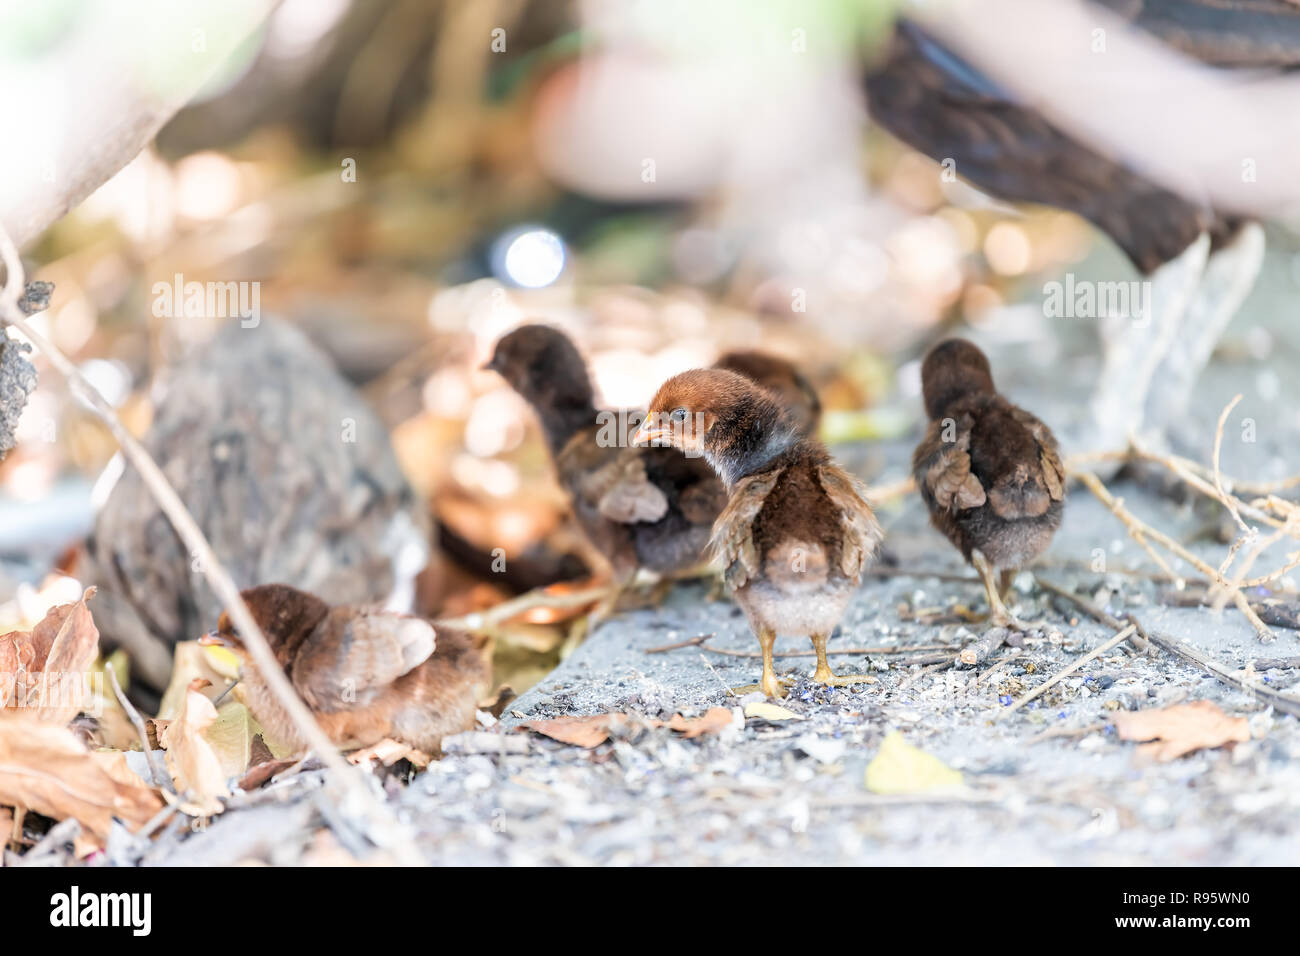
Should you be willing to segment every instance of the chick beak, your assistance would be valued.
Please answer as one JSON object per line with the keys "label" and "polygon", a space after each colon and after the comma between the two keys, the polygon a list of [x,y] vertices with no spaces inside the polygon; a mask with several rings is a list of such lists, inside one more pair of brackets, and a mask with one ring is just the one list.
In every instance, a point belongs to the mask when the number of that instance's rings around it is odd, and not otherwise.
{"label": "chick beak", "polygon": [[660,416],[656,413],[649,413],[641,423],[631,441],[634,446],[650,445],[652,443],[671,439],[672,430],[663,424]]}
{"label": "chick beak", "polygon": [[483,371],[488,371],[499,372],[499,368],[497,362],[497,357],[494,355],[486,361],[479,369]]}
{"label": "chick beak", "polygon": [[219,632],[214,630],[205,634],[198,638],[198,644],[202,646],[211,646],[230,647],[229,642],[222,637]]}

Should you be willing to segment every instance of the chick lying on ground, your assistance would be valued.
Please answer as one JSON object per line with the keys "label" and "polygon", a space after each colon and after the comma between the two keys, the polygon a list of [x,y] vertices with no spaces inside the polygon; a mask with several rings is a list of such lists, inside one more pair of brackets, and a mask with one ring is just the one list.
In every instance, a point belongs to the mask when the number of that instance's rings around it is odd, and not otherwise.
{"label": "chick lying on ground", "polygon": [[[282,667],[328,737],[344,750],[365,747],[390,737],[426,754],[439,753],[442,737],[474,728],[476,703],[486,693],[491,671],[483,645],[464,633],[446,629],[436,632],[428,622],[416,617],[355,606],[332,607],[312,594],[281,584],[269,584],[240,592]],[[200,642],[227,646],[242,658],[241,688],[250,711],[277,742],[301,750],[307,744],[249,656],[227,613],[221,615],[217,628]]]}

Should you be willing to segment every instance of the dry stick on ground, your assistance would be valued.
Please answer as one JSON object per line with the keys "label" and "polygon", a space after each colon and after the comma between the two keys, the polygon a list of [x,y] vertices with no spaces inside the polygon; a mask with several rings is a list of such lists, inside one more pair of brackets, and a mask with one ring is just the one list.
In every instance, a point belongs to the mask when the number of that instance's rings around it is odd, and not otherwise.
{"label": "dry stick on ground", "polygon": [[1244,397],[1239,392],[1223,409],[1217,422],[1213,448],[1212,463],[1214,486],[1218,498],[1229,511],[1237,525],[1244,534],[1253,534],[1254,530],[1245,524],[1236,505],[1235,500],[1228,495],[1223,486],[1221,468],[1221,451],[1224,431],[1228,415]]}
{"label": "dry stick on ground", "polygon": [[[1256,544],[1240,567],[1234,574],[1232,581],[1232,591],[1240,592],[1246,574],[1262,552],[1263,548],[1259,546],[1257,529],[1247,525],[1243,520],[1233,498],[1224,491],[1221,468],[1221,452],[1224,431],[1228,416],[1243,397],[1239,392],[1223,409],[1217,422],[1212,455],[1212,466],[1214,487],[1218,500],[1229,512],[1240,531],[1220,566],[1220,575],[1225,577],[1245,545]],[[1217,613],[1221,612],[1231,596],[1230,589],[1211,587],[1212,609]]]}
{"label": "dry stick on ground", "polygon": [[1175,580],[1175,586],[1181,588],[1185,581],[1184,577],[1176,574],[1166,560],[1153,547],[1146,538],[1153,530],[1130,514],[1123,506],[1123,500],[1115,498],[1096,475],[1089,471],[1077,469],[1067,462],[1066,467],[1069,476],[1077,479],[1092,491],[1112,512],[1119,519],[1131,536],[1163,571]]}
{"label": "dry stick on ground", "polygon": [[668,652],[674,650],[701,645],[711,638],[717,635],[714,633],[704,634],[685,640],[649,648],[644,651],[645,654],[655,654]]}
{"label": "dry stick on ground", "polygon": [[[717,648],[704,642],[714,635],[708,634],[700,637],[693,637],[688,641],[683,641],[679,644],[669,644],[645,650],[647,654],[658,654],[679,648],[698,648],[712,654],[721,654],[725,657],[763,657],[761,650],[733,650],[729,648]],[[826,654],[913,654],[927,650],[944,650],[950,654],[957,649],[945,644],[919,644],[913,648],[842,648],[826,648]],[[777,650],[771,657],[815,657],[815,650]],[[896,661],[894,665],[900,665],[905,661]]]}
{"label": "dry stick on ground", "polygon": [[[1126,622],[1111,615],[1095,603],[1053,583],[1036,574],[1034,578],[1039,587],[1072,603],[1090,617],[1117,631],[1122,630]],[[1135,636],[1131,642],[1139,652],[1150,653],[1150,647],[1141,636]]]}
{"label": "dry stick on ground", "polygon": [[958,655],[958,662],[965,666],[973,667],[982,663],[995,651],[1004,645],[1010,633],[1008,629],[1003,627],[994,627],[986,631],[982,637],[961,649]]}
{"label": "dry stick on ground", "polygon": [[538,588],[484,610],[459,617],[433,620],[434,627],[475,632],[487,632],[526,611],[538,608],[568,609],[594,603],[608,596],[614,589],[613,585],[559,594],[548,594],[545,588]]}
{"label": "dry stick on ground", "polygon": [[1207,579],[1231,590],[1235,604],[1252,624],[1261,640],[1271,641],[1276,639],[1276,635],[1259,617],[1250,605],[1244,594],[1238,590],[1214,568],[1167,535],[1137,518],[1124,507],[1122,500],[1115,498],[1096,475],[1091,472],[1068,468],[1067,473],[1081,482],[1100,499],[1125,526],[1133,537],[1167,569],[1167,564],[1157,556],[1145,539],[1149,537],[1199,570]]}
{"label": "dry stick on ground", "polygon": [[[1068,456],[1064,463],[1068,472],[1088,471],[1085,467],[1089,462],[1118,461],[1124,462],[1136,460],[1144,461],[1161,466],[1194,489],[1211,498],[1220,499],[1207,469],[1195,462],[1175,455],[1162,455],[1147,449],[1137,438],[1132,438],[1129,450],[1075,454]],[[1240,513],[1273,527],[1281,527],[1283,522],[1256,505],[1242,500],[1231,492],[1225,490],[1224,494],[1232,500]],[[1229,478],[1229,484],[1236,488],[1238,483]]]}
{"label": "dry stick on ground", "polygon": [[976,673],[974,682],[976,686],[986,681],[991,680],[993,676],[1003,668],[1023,656],[1023,652],[1016,650],[1012,650],[1001,657],[991,666],[981,673]]}
{"label": "dry stick on ground", "polygon": [[1055,674],[1042,684],[997,714],[997,720],[1017,710],[1040,695],[1087,663],[1131,637],[1137,630],[1131,622],[1112,638],[1088,653],[1078,658],[1074,662]]}
{"label": "dry stick on ground", "polygon": [[204,534],[151,456],[126,428],[108,402],[65,355],[30,324],[17,305],[26,283],[20,256],[8,234],[0,226],[0,255],[7,269],[6,285],[0,292],[0,319],[14,326],[41,351],[67,381],[72,392],[108,427],[126,458],[135,466],[187,549],[198,558],[203,574],[224,604],[254,662],[277,699],[307,743],[338,776],[338,781],[359,811],[365,812],[380,844],[405,864],[418,865],[424,862],[392,811],[372,794],[359,770],[348,763],[321,729],[293,687],[244,601],[234,580],[219,561]]}
{"label": "dry stick on ground", "polygon": [[[1147,631],[1132,614],[1127,614],[1127,621],[1136,628],[1137,637],[1212,674],[1222,682],[1252,697],[1263,700],[1281,712],[1300,717],[1300,699],[1276,691],[1262,684],[1240,677],[1230,668],[1183,641]],[[1111,627],[1123,624],[1120,620],[1108,614],[1092,602],[1037,577],[1039,585],[1073,603],[1091,617]]]}
{"label": "dry stick on ground", "polygon": [[1075,736],[1081,736],[1103,729],[1108,725],[1104,722],[1099,722],[1081,727],[1073,728],[1054,727],[1041,732],[1025,741],[1027,745],[1058,737]]}
{"label": "dry stick on ground", "polygon": [[[829,647],[825,650],[828,655],[868,655],[872,654],[889,655],[921,652],[926,651],[953,651],[957,649],[947,645],[932,644],[909,647],[894,646],[884,647],[859,647],[835,648]],[[763,656],[760,651],[736,650],[714,647],[705,642],[716,635],[708,634],[678,643],[647,649],[644,653],[660,653],[693,646],[712,653],[726,656],[750,658],[759,658]],[[817,653],[812,650],[774,652],[773,656],[778,658],[811,657]]]}
{"label": "dry stick on ground", "polygon": [[1264,701],[1278,711],[1300,718],[1300,698],[1280,693],[1265,685],[1237,675],[1234,670],[1210,657],[1188,643],[1154,632],[1146,633],[1135,619],[1130,618],[1143,636],[1158,647],[1185,660],[1210,673],[1223,682],[1252,698]]}
{"label": "dry stick on ground", "polygon": [[[1274,627],[1282,627],[1294,630],[1300,630],[1300,623],[1297,619],[1297,611],[1300,611],[1300,603],[1274,604],[1260,600],[1251,600],[1251,605],[1266,623]],[[1208,588],[1190,588],[1183,591],[1170,590],[1162,592],[1156,597],[1162,605],[1173,607],[1190,608],[1209,607],[1213,605]]]}
{"label": "dry stick on ground", "polygon": [[148,735],[144,722],[138,711],[123,692],[113,667],[107,665],[104,669],[107,673],[117,699],[137,732],[141,746],[155,786],[175,793],[174,785],[162,756],[150,746]]}

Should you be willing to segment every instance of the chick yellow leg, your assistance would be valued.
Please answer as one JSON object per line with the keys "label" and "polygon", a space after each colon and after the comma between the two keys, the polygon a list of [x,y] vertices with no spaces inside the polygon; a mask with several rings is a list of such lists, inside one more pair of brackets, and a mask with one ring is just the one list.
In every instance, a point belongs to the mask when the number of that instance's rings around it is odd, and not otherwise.
{"label": "chick yellow leg", "polygon": [[773,660],[773,650],[776,636],[774,631],[767,628],[762,628],[758,636],[762,651],[762,675],[760,683],[761,689],[765,695],[771,698],[782,698],[787,694],[775,676]]}
{"label": "chick yellow leg", "polygon": [[999,583],[995,576],[994,570],[983,554],[977,550],[972,553],[972,563],[980,575],[983,581],[990,610],[990,623],[994,626],[1005,627],[1017,630],[1027,630],[1031,626],[1019,620],[1007,609],[1000,594]]}
{"label": "chick yellow leg", "polygon": [[827,635],[823,634],[812,634],[811,640],[817,656],[817,664],[813,680],[820,683],[829,683],[836,677],[828,663],[826,651]]}
{"label": "chick yellow leg", "polygon": [[826,649],[828,634],[813,634],[810,638],[817,656],[817,667],[812,679],[816,682],[833,686],[844,686],[863,683],[868,679],[862,675],[836,675],[829,666]]}

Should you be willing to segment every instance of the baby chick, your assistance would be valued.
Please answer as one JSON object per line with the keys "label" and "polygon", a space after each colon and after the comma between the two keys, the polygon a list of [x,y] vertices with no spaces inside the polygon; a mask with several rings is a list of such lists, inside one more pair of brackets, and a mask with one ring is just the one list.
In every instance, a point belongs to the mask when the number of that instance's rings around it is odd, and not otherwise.
{"label": "baby chick", "polygon": [[712,367],[738,373],[752,380],[772,393],[784,408],[802,436],[815,437],[820,424],[821,404],[818,394],[806,377],[791,363],[783,359],[763,352],[751,350],[736,350],[724,354]]}
{"label": "baby chick", "polygon": [[711,550],[724,566],[726,578],[761,645],[763,656],[762,691],[773,698],[785,695],[773,670],[773,645],[778,634],[810,637],[818,658],[814,681],[847,684],[862,678],[836,677],[827,663],[826,646],[883,535],[858,480],[841,470],[818,441],[803,436],[772,394],[741,375],[722,369],[688,371],[670,379],[659,388],[635,440],[668,444],[688,455],[702,456],[722,479],[730,498],[712,530]]}
{"label": "baby chick", "polygon": [[[269,584],[240,592],[283,668],[328,737],[345,750],[364,747],[390,737],[424,753],[438,754],[442,737],[473,728],[477,700],[486,692],[491,673],[483,647],[464,633],[448,630],[436,632],[428,622],[414,617],[356,606],[332,607],[312,594],[281,584]],[[276,741],[300,750],[307,745],[248,655],[226,612],[221,613],[217,629],[199,642],[228,646],[244,660],[240,687],[250,710]]]}
{"label": "baby chick", "polygon": [[[1039,555],[1048,545],[1061,521],[1065,491],[1065,475],[1054,436],[1043,422],[996,393],[987,357],[972,343],[955,338],[938,344],[927,354],[922,367],[923,396],[930,424],[913,457],[913,475],[935,525],[977,570],[984,582],[993,624],[1022,628],[1026,627],[1008,611],[1003,601],[1016,570]],[[1002,570],[1001,580],[995,583],[994,570]]]}
{"label": "baby chick", "polygon": [[666,448],[632,448],[627,432],[639,417],[599,416],[585,362],[569,338],[554,328],[533,324],[517,328],[499,340],[487,367],[498,372],[536,411],[550,448],[559,480],[570,497],[577,522],[592,545],[612,566],[616,580],[625,585],[640,567],[663,574],[686,570],[699,563],[713,523],[726,500],[719,482],[704,462],[687,458]]}

